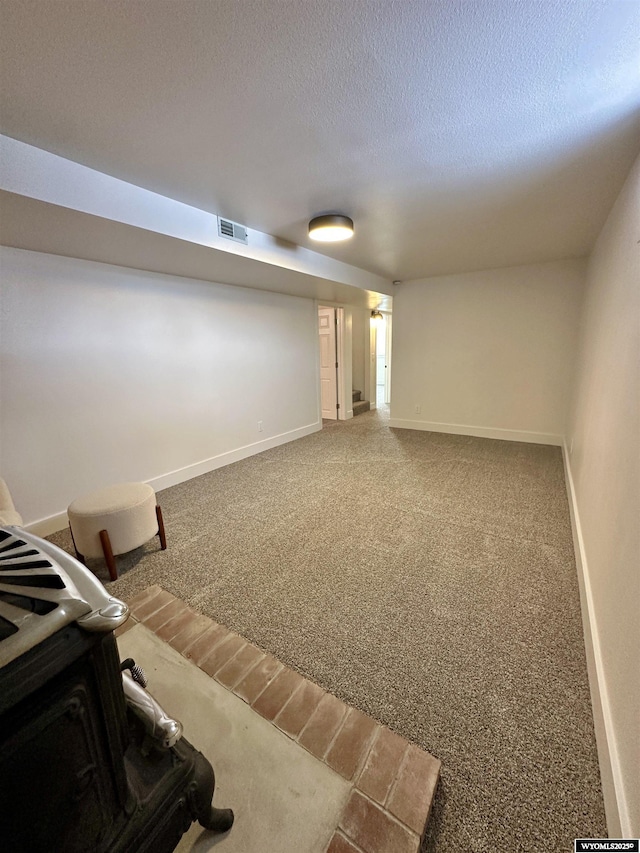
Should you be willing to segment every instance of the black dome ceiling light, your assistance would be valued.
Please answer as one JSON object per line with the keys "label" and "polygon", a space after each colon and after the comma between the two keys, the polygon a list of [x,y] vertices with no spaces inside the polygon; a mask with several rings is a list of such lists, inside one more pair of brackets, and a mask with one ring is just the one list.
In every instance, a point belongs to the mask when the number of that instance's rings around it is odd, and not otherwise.
{"label": "black dome ceiling light", "polygon": [[320,242],[335,242],[348,239],[354,235],[354,225],[352,219],[342,214],[326,214],[314,218],[310,221],[308,230],[310,239]]}

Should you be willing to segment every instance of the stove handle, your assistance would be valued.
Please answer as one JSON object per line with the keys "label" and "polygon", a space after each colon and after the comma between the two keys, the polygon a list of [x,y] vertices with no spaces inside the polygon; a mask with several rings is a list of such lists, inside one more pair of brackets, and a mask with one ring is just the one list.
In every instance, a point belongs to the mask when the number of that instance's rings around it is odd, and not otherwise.
{"label": "stove handle", "polygon": [[[125,622],[129,616],[129,608],[125,603],[113,597],[109,597],[99,608],[77,619],[77,623],[86,630],[94,632],[108,632],[114,630]],[[93,603],[89,601],[90,606]]]}
{"label": "stove handle", "polygon": [[133,712],[139,717],[148,733],[155,739],[160,741],[165,748],[173,747],[182,736],[183,728],[180,722],[169,717],[155,699],[131,677],[128,671],[124,670],[122,674],[125,697]]}

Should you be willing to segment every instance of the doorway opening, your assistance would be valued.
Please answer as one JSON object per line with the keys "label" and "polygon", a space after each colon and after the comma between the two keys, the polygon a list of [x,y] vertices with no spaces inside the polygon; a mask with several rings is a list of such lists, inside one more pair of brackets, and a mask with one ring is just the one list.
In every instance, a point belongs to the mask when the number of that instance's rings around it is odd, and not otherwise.
{"label": "doorway opening", "polygon": [[318,305],[319,352],[320,356],[320,401],[321,417],[323,421],[347,420],[353,416],[351,402],[351,323],[350,316],[343,307],[333,307]]}
{"label": "doorway opening", "polygon": [[391,390],[391,314],[383,314],[382,318],[371,322],[375,329],[375,336],[376,407],[390,406]]}

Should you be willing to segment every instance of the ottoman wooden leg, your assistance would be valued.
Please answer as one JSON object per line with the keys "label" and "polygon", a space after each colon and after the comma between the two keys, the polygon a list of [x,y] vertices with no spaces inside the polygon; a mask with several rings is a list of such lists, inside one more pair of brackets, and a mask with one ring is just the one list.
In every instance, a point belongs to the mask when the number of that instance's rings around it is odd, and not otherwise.
{"label": "ottoman wooden leg", "polygon": [[166,550],[167,547],[165,531],[163,520],[162,512],[160,506],[156,504],[156,514],[158,525],[158,533],[160,540],[161,546],[161,550]]}
{"label": "ottoman wooden leg", "polygon": [[99,535],[105,559],[109,572],[111,581],[115,581],[118,577],[116,564],[107,530],[106,529],[100,531]]}

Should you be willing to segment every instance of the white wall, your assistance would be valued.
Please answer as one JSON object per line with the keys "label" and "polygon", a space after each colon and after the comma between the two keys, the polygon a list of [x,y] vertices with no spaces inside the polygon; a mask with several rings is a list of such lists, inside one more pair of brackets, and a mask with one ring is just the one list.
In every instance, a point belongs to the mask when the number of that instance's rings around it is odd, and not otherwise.
{"label": "white wall", "polygon": [[[13,249],[1,249],[2,293],[1,309],[2,357],[0,433],[0,469],[10,485],[16,505],[28,524],[64,511],[72,499],[87,490],[118,481],[141,480],[163,487],[319,428],[316,312],[313,300],[160,275],[96,263]],[[60,519],[53,519],[42,531],[60,526]],[[257,421],[263,421],[263,433],[258,432]]]}
{"label": "white wall", "polygon": [[571,260],[438,277],[399,284],[394,294],[391,426],[405,427],[527,441],[560,444],[564,434],[584,280],[585,260]]}
{"label": "white wall", "polygon": [[352,398],[353,383],[352,372],[353,328],[352,309],[349,305],[340,308],[337,315],[338,323],[338,350],[343,353],[343,362],[342,369],[339,373],[338,387],[339,403],[340,401],[339,419],[349,419],[353,417]]}
{"label": "white wall", "polygon": [[367,399],[367,390],[365,386],[365,363],[368,352],[365,352],[365,344],[368,343],[369,333],[369,324],[370,310],[357,308],[352,308],[352,378],[353,388],[362,391],[362,400]]}
{"label": "white wall", "polygon": [[638,159],[599,237],[588,266],[586,292],[575,384],[575,394],[567,439],[570,479],[588,614],[602,713],[601,722],[610,756],[617,803],[606,802],[610,834],[619,832],[612,817],[617,805],[623,837],[640,836],[640,635],[638,616],[640,597],[640,250],[640,163]]}

